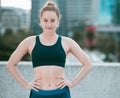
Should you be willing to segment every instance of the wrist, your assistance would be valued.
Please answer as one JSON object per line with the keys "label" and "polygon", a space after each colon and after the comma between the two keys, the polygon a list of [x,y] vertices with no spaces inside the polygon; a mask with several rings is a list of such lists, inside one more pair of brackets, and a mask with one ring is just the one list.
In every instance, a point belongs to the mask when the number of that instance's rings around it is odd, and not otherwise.
{"label": "wrist", "polygon": [[23,86],[25,89],[29,89],[29,82],[28,84],[27,82],[23,84]]}
{"label": "wrist", "polygon": [[73,82],[74,81],[71,81],[70,88],[73,88],[75,86]]}
{"label": "wrist", "polygon": [[70,83],[69,87],[72,88],[75,86],[73,84],[71,80]]}

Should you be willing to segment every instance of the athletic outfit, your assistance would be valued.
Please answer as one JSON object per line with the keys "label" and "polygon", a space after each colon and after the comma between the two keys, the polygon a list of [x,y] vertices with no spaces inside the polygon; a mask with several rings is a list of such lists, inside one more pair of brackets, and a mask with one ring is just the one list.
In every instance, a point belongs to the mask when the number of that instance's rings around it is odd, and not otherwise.
{"label": "athletic outfit", "polygon": [[37,37],[36,35],[36,43],[33,49],[32,54],[32,59],[33,67],[35,67],[49,65],[49,66],[52,65],[63,67],[65,66],[66,56],[66,54],[62,46],[61,41],[61,36],[58,36],[57,42],[53,45],[49,46],[43,45],[40,40],[38,35]]}
{"label": "athletic outfit", "polygon": [[30,98],[72,98],[70,96],[70,92],[68,87],[67,86],[62,89],[58,88],[59,89],[47,90],[39,90],[37,93],[35,90],[31,90],[30,94]]}
{"label": "athletic outfit", "polygon": [[[32,56],[32,60],[33,68],[41,66],[56,66],[65,67],[66,55],[66,54],[62,46],[62,42],[61,41],[62,37],[60,36],[58,36],[58,38],[55,44],[50,46],[44,45],[41,43],[39,36],[36,36],[36,42],[31,55]],[[39,90],[38,92],[32,89],[30,93],[30,97],[28,98],[71,98],[70,93],[70,91],[68,87],[67,86],[62,89],[59,88],[51,90],[47,90],[37,89]]]}

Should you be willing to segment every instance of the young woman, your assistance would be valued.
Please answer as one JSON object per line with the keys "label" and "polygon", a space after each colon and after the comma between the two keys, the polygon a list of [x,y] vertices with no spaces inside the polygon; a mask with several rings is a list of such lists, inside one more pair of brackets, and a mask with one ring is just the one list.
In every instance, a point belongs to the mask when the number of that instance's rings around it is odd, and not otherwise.
{"label": "young woman", "polygon": [[[56,33],[56,30],[59,25],[60,19],[60,14],[59,10],[54,2],[51,2],[49,0],[41,10],[40,15],[40,24],[43,29],[43,31],[40,35],[32,36],[28,37],[21,42],[18,46],[17,48],[11,56],[8,62],[7,67],[7,68],[9,72],[15,79],[17,81],[25,88],[31,91],[30,94],[30,98],[71,98],[69,88],[71,88],[78,84],[88,73],[92,68],[92,67],[91,63],[88,57],[75,41],[67,37],[61,36]],[[32,60],[34,71],[34,78],[32,82],[28,83],[20,74],[16,69],[16,66],[18,63],[26,53],[29,53],[32,58]],[[72,53],[83,65],[83,66],[79,73],[74,77],[72,81],[70,81],[65,77],[64,72],[66,57],[68,53]]]}

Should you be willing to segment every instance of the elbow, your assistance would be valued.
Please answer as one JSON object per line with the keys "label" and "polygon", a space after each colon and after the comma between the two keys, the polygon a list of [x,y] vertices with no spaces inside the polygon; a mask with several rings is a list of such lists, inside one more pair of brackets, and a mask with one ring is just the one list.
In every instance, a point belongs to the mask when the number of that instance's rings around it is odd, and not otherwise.
{"label": "elbow", "polygon": [[15,69],[15,66],[11,64],[8,63],[6,66],[7,71],[10,72],[14,67]]}
{"label": "elbow", "polygon": [[87,65],[89,70],[92,70],[93,69],[93,65],[91,61],[90,61],[85,65]]}
{"label": "elbow", "polygon": [[93,65],[91,64],[92,63],[88,64],[88,69],[90,72],[93,68]]}
{"label": "elbow", "polygon": [[9,64],[8,65],[7,63],[6,68],[8,71],[10,67],[9,68]]}
{"label": "elbow", "polygon": [[91,71],[93,69],[93,65],[92,64],[89,64],[85,65],[85,66],[88,71]]}
{"label": "elbow", "polygon": [[91,71],[93,69],[93,65],[89,65],[89,70]]}
{"label": "elbow", "polygon": [[6,68],[8,72],[11,68],[9,64],[7,64],[6,67]]}

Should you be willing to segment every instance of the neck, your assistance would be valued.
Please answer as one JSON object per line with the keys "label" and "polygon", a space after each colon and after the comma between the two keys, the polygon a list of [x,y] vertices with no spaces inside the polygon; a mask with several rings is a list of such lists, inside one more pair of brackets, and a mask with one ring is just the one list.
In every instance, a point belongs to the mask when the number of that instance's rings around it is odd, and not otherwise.
{"label": "neck", "polygon": [[47,39],[55,37],[58,35],[55,33],[48,33],[44,32],[40,35],[44,37],[45,38],[49,38]]}

